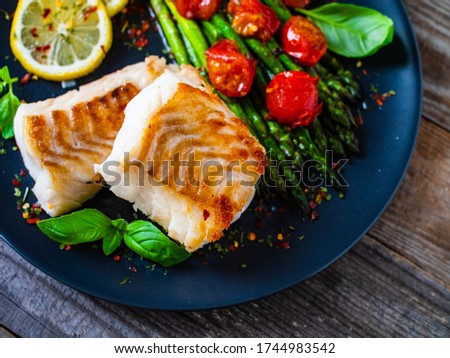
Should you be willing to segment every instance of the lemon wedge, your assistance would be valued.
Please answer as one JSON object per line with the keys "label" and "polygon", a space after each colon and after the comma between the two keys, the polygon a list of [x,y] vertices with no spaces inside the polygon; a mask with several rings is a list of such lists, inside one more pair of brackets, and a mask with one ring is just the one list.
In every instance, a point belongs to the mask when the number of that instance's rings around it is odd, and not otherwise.
{"label": "lemon wedge", "polygon": [[26,70],[44,79],[59,81],[71,80],[85,75],[91,72],[101,64],[112,43],[112,23],[101,0],[19,0],[17,8],[15,12],[10,35],[10,45],[15,56]]}
{"label": "lemon wedge", "polygon": [[105,5],[108,16],[112,17],[118,13],[127,5],[128,1],[129,0],[102,0]]}

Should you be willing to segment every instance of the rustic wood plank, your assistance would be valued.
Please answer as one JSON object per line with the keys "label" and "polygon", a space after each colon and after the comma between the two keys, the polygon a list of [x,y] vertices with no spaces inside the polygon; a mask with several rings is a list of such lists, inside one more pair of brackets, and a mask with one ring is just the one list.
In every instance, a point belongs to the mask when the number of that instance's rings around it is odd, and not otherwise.
{"label": "rustic wood plank", "polygon": [[401,255],[425,271],[450,289],[450,192],[449,188],[450,168],[450,136],[448,132],[427,121],[422,121],[421,128],[416,150],[402,186],[394,200],[371,231],[371,235],[377,238],[380,242]]}
{"label": "rustic wood plank", "polygon": [[20,337],[16,335],[16,334],[5,327],[1,325],[0,326],[0,338],[16,338]]}
{"label": "rustic wood plank", "polygon": [[364,239],[339,261],[312,279],[271,297],[231,308],[204,312],[158,312],[120,306],[91,297],[65,286],[45,275],[21,258],[0,239],[0,336],[49,337],[232,337],[236,336],[249,337],[332,337],[337,336],[364,337],[450,337],[450,248],[449,235],[450,201],[448,185],[450,157],[450,91],[448,87],[450,73],[447,69],[450,55],[450,0],[404,0],[415,25],[424,64],[425,116],[442,128],[427,121],[423,121],[416,151],[405,179],[393,202],[379,221]]}
{"label": "rustic wood plank", "polygon": [[[93,298],[66,287],[32,268],[7,247],[2,251],[12,258],[7,267],[25,275],[24,279],[10,282],[6,294],[11,296],[17,306],[13,309],[2,301],[0,311],[3,324],[21,335],[28,337],[68,336],[73,337],[221,337],[280,337],[284,336],[305,337],[319,336],[324,337],[376,337],[380,336],[395,337],[442,337],[450,335],[449,308],[450,292],[428,277],[408,261],[370,237],[366,237],[362,242],[335,264],[314,278],[281,293],[255,302],[226,309],[202,312],[158,312],[120,306]],[[33,322],[40,322],[38,330]],[[16,317],[30,317],[25,320]],[[23,292],[19,297],[16,292]]]}
{"label": "rustic wood plank", "polygon": [[[120,306],[85,295],[55,281],[31,266],[4,243],[0,242],[0,270],[3,274],[0,281],[0,323],[18,335],[28,337],[66,336],[71,337],[235,337],[280,337],[284,336],[305,337],[347,337],[444,337],[450,335],[450,292],[448,276],[448,243],[445,234],[448,230],[447,213],[442,213],[442,204],[436,203],[437,198],[449,194],[439,191],[428,197],[427,187],[434,188],[442,184],[448,172],[431,174],[433,170],[448,167],[450,134],[432,123],[424,121],[415,155],[403,185],[390,208],[369,234],[353,249],[335,264],[312,279],[276,295],[247,304],[225,309],[202,312],[158,312]],[[434,225],[420,219],[421,212],[415,213],[411,192],[415,194]],[[422,256],[419,252],[424,246],[428,254]],[[428,184],[422,184],[419,178],[426,178]],[[437,148],[442,148],[441,153],[434,153]]]}
{"label": "rustic wood plank", "polygon": [[450,0],[404,0],[413,24],[417,36],[424,68],[424,114],[429,118],[442,126],[450,131],[450,88],[448,84],[450,83],[450,73],[449,69],[450,57]]}

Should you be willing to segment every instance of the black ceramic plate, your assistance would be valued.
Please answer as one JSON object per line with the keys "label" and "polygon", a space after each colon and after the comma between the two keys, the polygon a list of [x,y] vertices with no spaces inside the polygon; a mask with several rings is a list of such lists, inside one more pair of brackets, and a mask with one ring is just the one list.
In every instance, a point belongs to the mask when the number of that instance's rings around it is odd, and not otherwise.
{"label": "black ceramic plate", "polygon": [[[88,245],[78,247],[70,251],[60,250],[57,244],[43,236],[35,226],[28,226],[17,209],[11,179],[24,167],[19,152],[11,150],[14,143],[4,142],[7,154],[0,156],[0,231],[8,244],[35,266],[65,284],[100,298],[128,305],[157,309],[180,310],[206,309],[231,305],[253,300],[277,292],[312,276],[335,261],[362,237],[382,213],[398,187],[412,154],[418,129],[421,107],[421,68],[414,35],[402,1],[355,0],[353,3],[375,8],[393,19],[397,28],[394,43],[362,63],[368,72],[366,87],[372,82],[382,91],[395,90],[398,94],[386,102],[382,109],[369,110],[364,114],[365,123],[359,133],[362,146],[362,154],[345,167],[344,176],[350,186],[343,201],[336,197],[319,207],[320,220],[304,223],[294,209],[274,214],[260,231],[267,232],[291,225],[296,228],[290,239],[292,247],[288,250],[271,248],[267,245],[246,241],[245,247],[222,258],[216,252],[208,253],[206,258],[196,256],[176,267],[168,270],[152,266],[150,262],[137,259],[131,262],[126,259],[117,262]],[[77,84],[85,83],[130,63],[142,60],[146,52],[163,55],[159,33],[151,33],[150,43],[144,51],[129,50],[117,40],[100,69]],[[16,95],[28,101],[33,101],[62,93],[61,85],[40,80],[17,88]],[[9,49],[8,36],[10,24],[0,13],[0,63],[8,65],[13,76],[21,77],[26,72],[13,58]],[[129,206],[103,191],[89,205],[109,209],[108,213],[123,212],[126,216]],[[254,226],[254,213],[248,211],[233,228],[245,231]],[[13,11],[14,3],[2,4],[8,12]],[[32,185],[31,179],[25,177],[23,187]],[[120,281],[127,277],[131,279],[122,286]],[[137,272],[129,271],[131,265],[137,266]],[[295,239],[304,235],[303,241]]]}

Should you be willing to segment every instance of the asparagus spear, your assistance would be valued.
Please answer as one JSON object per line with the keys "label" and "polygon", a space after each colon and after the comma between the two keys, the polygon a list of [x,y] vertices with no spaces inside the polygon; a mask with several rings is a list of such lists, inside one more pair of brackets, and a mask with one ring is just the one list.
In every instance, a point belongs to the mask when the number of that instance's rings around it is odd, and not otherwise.
{"label": "asparagus spear", "polygon": [[[263,57],[265,63],[274,74],[285,71],[285,69],[282,64],[273,54],[270,49],[265,47],[260,41],[252,39],[244,42],[222,15],[216,14],[212,17],[213,26],[217,25],[217,32],[227,38],[234,39],[240,43],[240,49],[242,53],[250,55],[250,51],[245,44],[253,44],[253,50],[262,61]],[[297,165],[301,165],[298,158],[300,156],[295,149],[291,149],[293,143],[286,142],[284,138],[289,138],[289,134],[283,129],[281,125],[275,122],[268,122],[269,131],[277,138],[281,149],[285,150],[290,157]],[[324,175],[334,176],[332,170],[326,163],[325,150],[323,150],[323,156],[312,142],[309,133],[299,140],[304,144],[301,149],[308,153],[311,159],[320,161]],[[319,139],[322,143],[322,148],[326,148],[326,138],[323,134]],[[257,106],[259,108],[265,108],[260,102]],[[296,69],[302,69],[292,61]],[[342,110],[342,115],[347,116],[345,110]],[[330,96],[326,99],[334,103]],[[264,93],[260,93],[261,98],[264,98]],[[316,126],[317,134],[320,128]],[[263,88],[268,84],[265,81]]]}
{"label": "asparagus spear", "polygon": [[178,64],[190,64],[189,57],[184,46],[183,41],[180,34],[177,30],[171,15],[169,11],[165,5],[163,0],[150,0],[151,6],[165,35],[167,41],[172,53],[173,53]]}
{"label": "asparagus spear", "polygon": [[[299,205],[301,212],[305,215],[309,214],[309,208],[308,201],[304,192],[299,184],[299,179],[293,170],[288,166],[285,154],[278,146],[276,141],[271,137],[263,119],[257,112],[249,100],[235,101],[221,95],[225,102],[235,114],[242,118],[253,134],[258,138],[268,151],[273,153],[278,161],[282,163],[281,170],[282,168],[286,183],[282,178],[279,172],[273,166],[269,169],[272,176],[284,192],[288,191]],[[179,15],[176,9],[170,1],[165,1],[165,4],[159,3],[154,5],[161,7],[166,5],[178,23],[178,29],[173,21],[168,32],[164,32],[166,37],[175,34],[186,41],[184,50],[192,57],[192,63],[203,63],[204,52],[208,47],[207,43],[200,28],[194,21],[185,19]],[[211,40],[214,37],[210,36]]]}

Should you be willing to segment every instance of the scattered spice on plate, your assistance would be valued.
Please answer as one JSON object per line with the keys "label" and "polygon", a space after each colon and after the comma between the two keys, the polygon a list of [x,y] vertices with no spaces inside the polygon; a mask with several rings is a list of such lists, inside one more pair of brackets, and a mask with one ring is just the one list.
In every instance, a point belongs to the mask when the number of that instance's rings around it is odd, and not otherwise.
{"label": "scattered spice on plate", "polygon": [[380,93],[378,88],[375,85],[371,85],[370,92],[371,92],[371,96],[375,101],[377,105],[379,108],[383,107],[383,106],[387,99],[396,95],[396,92],[393,90],[383,93]]}
{"label": "scattered spice on plate", "polygon": [[149,44],[148,35],[149,30],[154,27],[152,26],[153,20],[147,8],[141,4],[136,4],[136,1],[130,0],[127,6],[123,9],[121,11],[119,15],[113,18],[114,23],[118,22],[118,26],[120,29],[119,37],[128,47],[138,49],[136,50],[141,50]]}

